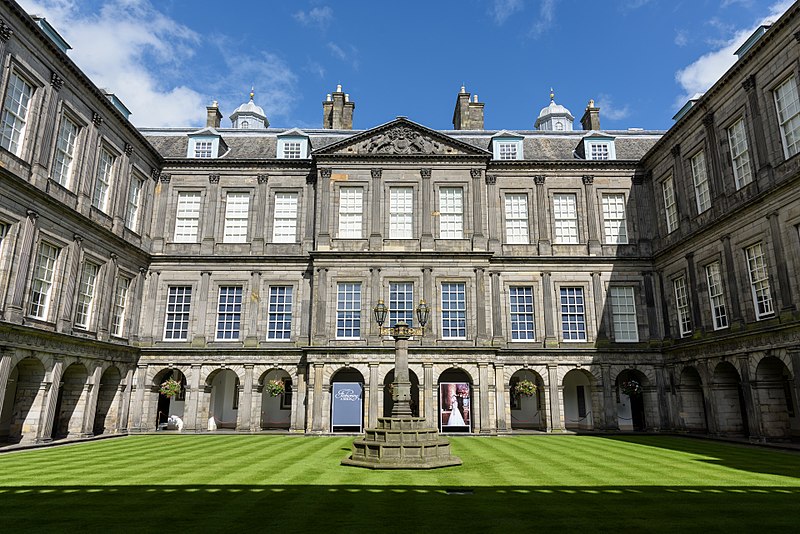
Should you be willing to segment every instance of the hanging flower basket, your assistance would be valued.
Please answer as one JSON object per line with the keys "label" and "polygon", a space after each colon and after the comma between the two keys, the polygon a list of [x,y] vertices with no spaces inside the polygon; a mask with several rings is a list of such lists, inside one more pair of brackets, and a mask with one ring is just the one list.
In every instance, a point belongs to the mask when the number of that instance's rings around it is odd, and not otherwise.
{"label": "hanging flower basket", "polygon": [[514,385],[514,391],[515,395],[520,396],[525,396],[529,397],[536,394],[537,388],[536,384],[529,380],[521,380]]}
{"label": "hanging flower basket", "polygon": [[642,387],[640,383],[634,379],[630,379],[625,381],[620,384],[620,391],[629,397],[641,395],[642,393]]}
{"label": "hanging flower basket", "polygon": [[160,393],[170,399],[175,397],[179,395],[181,391],[181,383],[171,378],[161,384],[159,391]]}
{"label": "hanging flower basket", "polygon": [[285,393],[285,385],[283,380],[269,380],[265,386],[267,391],[271,397],[276,397]]}

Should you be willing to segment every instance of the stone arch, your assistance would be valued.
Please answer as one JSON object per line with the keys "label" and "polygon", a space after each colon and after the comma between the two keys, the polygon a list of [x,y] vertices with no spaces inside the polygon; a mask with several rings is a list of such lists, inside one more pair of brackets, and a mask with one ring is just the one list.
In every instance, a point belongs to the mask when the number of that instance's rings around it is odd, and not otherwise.
{"label": "stone arch", "polygon": [[[383,392],[383,417],[390,417],[394,404],[393,397],[392,384],[394,380],[394,373],[395,369],[391,368],[385,375],[381,384]],[[409,379],[411,383],[411,406],[412,416],[419,417],[420,397],[420,381],[416,373],[411,369],[409,369]]]}
{"label": "stone arch", "polygon": [[437,380],[439,404],[439,425],[442,432],[471,432],[479,418],[477,411],[477,402],[473,402],[477,394],[479,385],[473,380],[473,376],[466,369],[459,367],[452,367],[439,373]]}
{"label": "stone arch", "polygon": [[220,429],[236,430],[237,426],[240,396],[241,391],[244,380],[244,369],[237,366],[233,367],[221,367],[213,368],[209,373],[201,372],[201,377],[206,376],[203,380],[203,407],[208,406],[208,430],[212,431]]}
{"label": "stone arch", "polygon": [[598,379],[589,369],[582,367],[565,370],[561,381],[561,397],[563,408],[564,425],[566,429],[575,430],[590,430],[594,428],[593,395]]}
{"label": "stone arch", "polygon": [[707,416],[703,391],[703,382],[702,377],[698,369],[690,365],[685,365],[680,372],[678,384],[676,386],[676,390],[679,406],[679,418],[682,429],[689,432],[707,432],[708,428]]}
{"label": "stone arch", "polygon": [[104,365],[105,369],[102,373],[99,384],[94,385],[98,387],[97,404],[92,431],[94,435],[111,433],[117,430],[120,425],[121,406],[123,394],[123,380],[124,376],[121,370],[115,365]]}
{"label": "stone arch", "polygon": [[[330,408],[331,432],[361,432],[364,426],[365,414],[365,377],[370,375],[364,372],[365,366],[359,365],[357,366],[343,366],[338,368],[330,374],[328,381],[330,388],[328,393]],[[340,383],[355,384],[351,386],[336,386]]]}
{"label": "stone arch", "polygon": [[765,356],[759,360],[754,376],[756,380],[753,384],[761,415],[763,437],[770,439],[789,439],[792,434],[792,423],[797,424],[796,407],[796,401],[794,397],[793,378],[788,366],[781,358],[774,356]]}
{"label": "stone arch", "polygon": [[543,383],[544,387],[549,387],[549,374],[546,365],[508,365],[504,366],[503,383],[508,385],[513,375],[521,370],[528,370],[534,373],[540,377]]}
{"label": "stone arch", "polygon": [[[510,377],[506,385],[507,391],[507,397],[510,409],[510,425],[512,430],[522,429],[542,431],[546,429],[545,390],[545,385],[543,377],[533,369],[522,368],[515,371]],[[527,380],[536,385],[536,391],[531,395],[519,394],[515,391],[515,387],[521,380]]]}
{"label": "stone arch", "polygon": [[654,374],[651,368],[649,374],[644,370],[637,368],[624,368],[616,374],[614,379],[616,399],[618,423],[620,430],[644,431],[649,427],[655,426],[654,422],[658,420],[657,401],[657,391],[655,385]]}
{"label": "stone arch", "polygon": [[80,437],[84,432],[84,422],[89,394],[89,387],[88,383],[89,373],[85,365],[76,359],[70,358],[75,362],[68,365],[65,360],[65,367],[60,381],[53,425],[52,438],[57,439],[72,437]]}
{"label": "stone arch", "polygon": [[[279,367],[273,367],[265,370],[259,377],[257,391],[261,396],[261,406],[259,420],[259,429],[277,429],[288,430],[291,424],[292,402],[296,383],[288,371]],[[284,382],[284,393],[273,396],[267,386],[269,382],[274,380]]]}
{"label": "stone arch", "polygon": [[440,365],[435,365],[433,369],[433,379],[435,384],[441,382],[441,376],[455,371],[462,372],[468,376],[471,384],[476,387],[480,385],[478,367],[470,364],[464,365],[449,365],[444,364]]}
{"label": "stone arch", "polygon": [[[185,420],[186,409],[185,409],[188,379],[184,371],[186,367],[156,367],[148,369],[148,389],[145,393],[148,397],[145,402],[147,417],[146,421],[154,421],[157,429],[165,429],[169,416],[175,416]],[[182,386],[179,394],[173,398],[169,398],[159,392],[162,383],[171,378],[179,382]]]}
{"label": "stone arch", "polygon": [[712,397],[716,410],[716,423],[718,432],[723,435],[745,436],[749,434],[749,426],[740,376],[738,369],[731,363],[727,361],[720,361],[714,368],[712,378]]}
{"label": "stone arch", "polygon": [[15,443],[35,443],[43,423],[40,419],[46,400],[46,393],[45,380],[47,373],[45,363],[36,356],[25,354],[12,360],[13,366],[8,378],[2,412],[0,416],[0,442]]}
{"label": "stone arch", "polygon": [[350,370],[358,372],[362,378],[362,382],[366,384],[367,382],[365,377],[369,377],[370,375],[368,365],[358,363],[356,364],[345,364],[337,367],[333,365],[326,365],[323,370],[323,382],[326,386],[332,384],[333,378],[341,372]]}

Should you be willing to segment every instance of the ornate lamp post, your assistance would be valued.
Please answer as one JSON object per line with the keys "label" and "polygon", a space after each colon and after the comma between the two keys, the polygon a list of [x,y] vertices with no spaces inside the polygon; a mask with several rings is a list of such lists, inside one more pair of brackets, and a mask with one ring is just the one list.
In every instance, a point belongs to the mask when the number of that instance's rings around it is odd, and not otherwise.
{"label": "ornate lamp post", "polygon": [[416,328],[408,325],[405,321],[397,321],[394,326],[383,327],[388,310],[382,298],[373,310],[376,321],[379,327],[381,336],[392,336],[395,340],[395,371],[392,396],[393,402],[391,417],[412,417],[411,404],[411,386],[408,367],[408,340],[413,336],[424,336],[424,328],[428,321],[430,314],[430,307],[426,304],[425,300],[421,300],[416,309],[416,314],[420,327]]}

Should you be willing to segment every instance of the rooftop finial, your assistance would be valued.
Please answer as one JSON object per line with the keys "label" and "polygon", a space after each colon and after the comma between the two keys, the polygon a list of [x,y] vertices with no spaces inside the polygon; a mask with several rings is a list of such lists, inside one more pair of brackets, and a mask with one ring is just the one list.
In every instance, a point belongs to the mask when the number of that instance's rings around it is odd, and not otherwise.
{"label": "rooftop finial", "polygon": [[251,86],[250,96],[250,100],[253,101],[254,99],[254,86]]}
{"label": "rooftop finial", "polygon": [[552,103],[554,100],[554,90],[551,86],[550,93],[550,99]]}

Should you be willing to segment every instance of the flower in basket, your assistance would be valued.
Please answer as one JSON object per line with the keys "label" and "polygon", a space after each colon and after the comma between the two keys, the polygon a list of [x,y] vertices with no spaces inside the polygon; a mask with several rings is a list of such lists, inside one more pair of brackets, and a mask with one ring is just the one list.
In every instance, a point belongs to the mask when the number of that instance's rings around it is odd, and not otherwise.
{"label": "flower in basket", "polygon": [[285,393],[285,385],[283,380],[269,380],[266,386],[267,391],[271,397],[275,397]]}
{"label": "flower in basket", "polygon": [[633,379],[624,381],[620,384],[620,388],[621,392],[630,397],[633,396],[642,394],[642,387],[639,382]]}
{"label": "flower in basket", "polygon": [[524,395],[529,397],[534,395],[537,390],[536,384],[529,380],[521,380],[514,385],[514,391],[515,395],[520,396]]}
{"label": "flower in basket", "polygon": [[179,395],[181,390],[181,383],[172,378],[170,378],[161,384],[159,391],[160,393],[168,398],[173,398]]}

